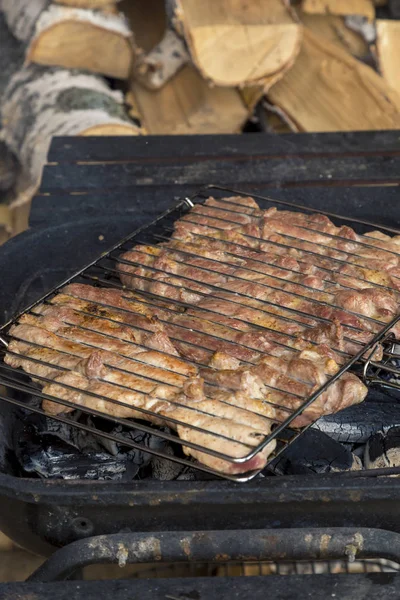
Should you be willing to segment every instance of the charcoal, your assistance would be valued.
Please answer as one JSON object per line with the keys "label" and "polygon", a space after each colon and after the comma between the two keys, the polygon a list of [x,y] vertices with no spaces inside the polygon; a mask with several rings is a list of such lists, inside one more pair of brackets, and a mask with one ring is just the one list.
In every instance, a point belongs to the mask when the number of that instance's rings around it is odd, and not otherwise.
{"label": "charcoal", "polygon": [[[149,465],[153,456],[141,449],[135,449],[105,438],[90,431],[86,431],[41,415],[29,414],[17,426],[14,433],[17,460],[23,472],[45,478],[82,479],[130,481],[138,475],[139,471]],[[165,449],[166,441],[157,436],[135,429],[124,429],[121,425],[113,428],[108,427],[106,432],[121,439],[136,443],[143,447],[159,451]],[[76,411],[67,417],[99,430],[102,419],[96,421]]]}
{"label": "charcoal", "polygon": [[35,474],[40,477],[51,479],[57,478],[68,479],[76,479],[119,480],[123,479],[130,480],[137,474],[139,467],[131,462],[126,458],[117,458],[105,453],[83,453],[71,443],[63,440],[56,432],[39,433],[33,424],[25,426],[17,453],[20,464],[24,472],[30,474]]}
{"label": "charcoal", "polygon": [[335,440],[340,442],[353,443],[365,443],[374,434],[380,431],[385,432],[395,426],[400,426],[400,403],[393,402],[377,402],[367,401],[357,405],[351,406],[337,413],[320,418],[313,427],[325,433]]}
{"label": "charcoal", "polygon": [[290,446],[279,455],[271,465],[271,467],[276,474],[283,475],[339,472],[353,470],[359,470],[361,467],[361,462],[359,458],[353,454],[349,448],[338,442],[332,439],[327,435],[320,431],[311,428],[306,431]]}
{"label": "charcoal", "polygon": [[400,466],[400,427],[394,427],[385,432],[381,431],[371,436],[366,445],[365,450],[364,460],[366,468],[372,469],[377,468],[397,467]]}
{"label": "charcoal", "polygon": [[[185,466],[179,463],[171,461],[161,457],[154,457],[151,462],[152,470],[152,477],[156,479],[165,481],[177,479],[180,474],[185,470]],[[167,446],[165,449],[166,454],[172,457],[174,456],[174,452],[171,446]]]}

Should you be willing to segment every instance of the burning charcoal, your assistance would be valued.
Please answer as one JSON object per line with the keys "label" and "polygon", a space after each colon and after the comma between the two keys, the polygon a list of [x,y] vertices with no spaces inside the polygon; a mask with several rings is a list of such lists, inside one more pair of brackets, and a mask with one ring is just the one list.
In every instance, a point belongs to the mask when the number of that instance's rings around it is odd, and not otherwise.
{"label": "burning charcoal", "polygon": [[310,429],[305,432],[275,460],[272,464],[275,473],[282,475],[293,474],[327,473],[354,470],[358,470],[362,467],[360,459],[356,456],[347,448],[320,431],[314,429]]}
{"label": "burning charcoal", "polygon": [[371,469],[380,468],[395,467],[400,466],[400,427],[394,427],[385,432],[378,432],[369,439],[365,448],[365,467]]}
{"label": "burning charcoal", "polygon": [[349,407],[337,413],[320,418],[313,427],[325,433],[335,440],[340,442],[355,443],[361,443],[365,442],[374,434],[380,431],[385,432],[395,426],[400,426],[400,403],[390,402],[375,402],[369,401],[361,404]]}

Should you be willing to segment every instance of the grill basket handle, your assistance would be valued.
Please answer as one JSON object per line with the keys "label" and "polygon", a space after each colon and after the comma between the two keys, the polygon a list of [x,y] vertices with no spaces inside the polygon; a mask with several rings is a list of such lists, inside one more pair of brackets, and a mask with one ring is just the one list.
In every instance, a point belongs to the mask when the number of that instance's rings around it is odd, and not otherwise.
{"label": "grill basket handle", "polygon": [[28,580],[32,582],[47,582],[64,580],[70,576],[78,569],[94,564],[118,564],[122,567],[127,564],[171,562],[210,562],[217,563],[233,561],[277,561],[358,559],[373,558],[385,558],[400,563],[400,534],[379,529],[359,528],[313,528],[308,529],[254,530],[237,530],[186,532],[138,533],[111,534],[83,539],[72,543],[55,552]]}

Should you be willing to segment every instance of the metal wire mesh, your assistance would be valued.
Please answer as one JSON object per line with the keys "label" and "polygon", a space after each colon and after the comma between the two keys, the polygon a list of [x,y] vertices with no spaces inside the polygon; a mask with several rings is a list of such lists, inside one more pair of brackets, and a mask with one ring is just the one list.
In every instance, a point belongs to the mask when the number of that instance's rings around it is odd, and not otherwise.
{"label": "metal wire mesh", "polygon": [[[196,266],[193,277],[179,272],[179,268],[198,256],[189,249],[181,249],[171,257],[177,269],[165,278],[165,271],[148,261],[157,251],[157,243],[168,240],[177,221],[182,217],[189,226],[194,226],[193,238],[203,244],[217,240],[223,244],[225,255],[237,260],[256,238],[250,231],[241,235],[247,245],[222,239],[220,233],[235,227],[248,212],[223,197],[228,192],[244,196],[242,192],[213,187],[206,191],[217,197],[222,206],[202,206],[204,194],[182,201],[146,227],[139,229],[26,309],[0,330],[0,339],[8,356],[21,357],[8,343],[16,339],[30,350],[24,354],[24,369],[34,377],[34,381],[21,375],[21,371],[2,363],[0,381],[8,390],[0,399],[43,415],[43,409],[30,405],[28,401],[31,396],[63,406],[65,411],[79,409],[84,413],[100,417],[114,423],[151,433],[161,439],[182,444],[190,451],[213,457],[235,466],[231,473],[224,473],[178,455],[172,460],[231,480],[248,481],[259,473],[261,469],[251,468],[252,460],[273,441],[277,441],[276,449],[268,458],[269,463],[306,428],[289,429],[290,424],[309,407],[342,375],[356,364],[364,364],[364,377],[369,384],[381,383],[384,364],[396,376],[400,373],[394,363],[396,354],[393,344],[384,352],[384,363],[379,363],[374,360],[374,351],[398,320],[400,316],[385,324],[381,320],[349,311],[350,315],[368,322],[371,333],[367,341],[360,339],[361,327],[350,324],[344,327],[344,339],[353,350],[334,348],[341,361],[339,370],[317,389],[311,387],[307,398],[269,383],[264,386],[272,398],[263,401],[284,415],[280,418],[266,416],[274,425],[270,433],[251,445],[236,438],[228,432],[209,430],[207,418],[218,416],[210,410],[182,404],[177,397],[161,397],[152,391],[152,400],[168,402],[169,414],[162,413],[162,423],[170,427],[168,431],[118,415],[118,411],[134,408],[134,416],[157,425],[161,416],[144,400],[156,385],[171,390],[178,379],[181,387],[190,379],[180,362],[169,370],[165,365],[170,353],[156,350],[163,367],[151,370],[135,350],[146,352],[152,347],[146,342],[124,340],[126,354],[119,354],[120,365],[105,363],[106,369],[119,378],[117,383],[109,379],[100,381],[107,384],[110,395],[79,387],[68,380],[56,384],[64,393],[57,395],[40,390],[53,382],[53,372],[68,373],[80,360],[96,350],[117,346],[120,341],[118,326],[122,324],[142,337],[154,333],[153,323],[147,317],[156,314],[157,322],[168,329],[169,339],[186,353],[197,353],[196,359],[183,361],[204,374],[210,371],[209,360],[222,344],[231,349],[235,348],[234,334],[243,326],[257,332],[273,334],[277,345],[294,354],[299,350],[293,345],[298,335],[284,331],[287,324],[295,324],[307,331],[314,323],[329,324],[333,320],[313,313],[313,307],[336,307],[330,299],[304,283],[296,282],[285,288],[284,296],[299,299],[302,308],[293,308],[272,298],[276,290],[282,295],[282,283],[289,281],[277,273],[273,259],[254,259],[250,268],[238,275],[230,273],[228,283],[201,281],[207,276],[219,277],[230,264],[211,257],[206,266]],[[118,305],[103,292],[102,298],[66,294],[76,321],[62,320],[66,328],[73,327],[79,341],[57,331],[58,345],[54,346],[51,336],[42,344],[9,331],[23,317],[29,316],[31,323],[41,322],[43,307],[64,306],[59,293],[71,283],[82,283],[120,292]],[[284,234],[276,241],[266,240],[263,251],[275,256],[278,249],[301,249],[301,257],[309,257],[317,264],[323,258],[320,269],[331,283],[333,264],[351,264],[360,257],[357,253],[340,250],[340,244],[349,239],[317,230],[314,222],[307,222],[298,228],[305,233],[301,238]],[[255,316],[235,316],[234,323],[214,321],[222,315],[211,307],[195,307],[199,314],[188,324],[178,320],[171,325],[171,317],[179,317],[194,306],[180,292],[204,298],[223,299],[234,305],[251,310],[279,325],[259,324]],[[256,284],[270,293],[271,299],[256,300],[250,293],[231,289],[231,282],[245,283],[247,270],[251,276],[263,273],[263,281]],[[142,449],[141,445],[72,420],[63,414],[53,414],[55,419],[133,448]],[[292,210],[330,214],[255,195],[262,208],[287,206]],[[379,251],[380,241],[363,234],[360,241],[352,241],[354,246]],[[247,344],[240,344],[249,353],[240,362],[252,365],[254,351],[267,358],[270,352]],[[134,405],[113,396],[113,389],[136,395]],[[144,260],[130,260],[123,255],[135,245],[141,245],[138,251]],[[368,281],[358,277],[344,275],[343,289],[357,289],[354,280]],[[179,426],[198,434],[181,440],[172,430]],[[135,292],[129,292],[120,279],[122,269],[134,283]],[[146,286],[161,276],[161,291],[147,291]],[[239,456],[227,453],[227,442],[241,447]],[[337,219],[361,226],[377,226],[335,215]],[[279,400],[283,393],[291,398],[295,408],[290,408]],[[162,451],[145,448],[152,454],[171,460],[171,456]],[[207,393],[211,397],[218,385],[208,380]],[[71,400],[83,391],[86,401],[81,403]],[[107,413],[92,406],[95,401],[107,406]],[[317,233],[327,244],[308,239]],[[327,256],[324,251],[335,246],[335,256]],[[213,324],[213,331],[202,329],[205,322]],[[294,274],[290,267],[279,267],[279,271]],[[204,420],[193,422],[193,412]],[[127,376],[127,386],[120,383],[122,376]],[[110,332],[110,327],[116,327],[115,337]],[[102,333],[106,323],[109,327],[107,334]],[[376,282],[377,289],[387,287]],[[392,253],[383,246],[382,252]],[[220,400],[228,407],[230,402]]]}
{"label": "metal wire mesh", "polygon": [[[141,565],[137,568],[128,567],[129,578],[137,579],[179,578],[192,577],[246,577],[280,575],[280,576],[301,575],[346,574],[381,573],[400,573],[400,565],[390,560],[378,558],[351,561],[345,560],[285,561],[278,562],[268,561],[213,563],[200,562]],[[127,577],[123,573],[122,578]]]}

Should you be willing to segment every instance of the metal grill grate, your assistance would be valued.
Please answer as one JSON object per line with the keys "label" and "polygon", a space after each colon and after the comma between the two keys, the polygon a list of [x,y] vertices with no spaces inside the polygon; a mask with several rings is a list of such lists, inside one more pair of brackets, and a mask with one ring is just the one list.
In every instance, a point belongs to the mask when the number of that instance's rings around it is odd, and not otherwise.
{"label": "metal grill grate", "polygon": [[[177,220],[185,215],[185,221],[196,226],[194,237],[201,243],[214,240],[219,234],[249,212],[223,198],[226,193],[248,196],[242,192],[213,186],[193,197],[180,202],[149,225],[132,234],[74,275],[63,282],[0,329],[0,340],[10,356],[18,354],[8,348],[10,339],[20,339],[9,330],[24,315],[40,318],[39,305],[52,306],[59,291],[70,283],[83,283],[121,291],[130,306],[116,306],[97,299],[89,301],[98,307],[94,322],[114,324],[122,323],[133,330],[149,335],[151,328],[129,323],[130,318],[139,318],[151,311],[158,310],[158,321],[166,325],[170,324],[169,315],[181,315],[194,305],[173,296],[175,290],[183,291],[207,298],[224,298],[241,307],[252,307],[256,312],[282,323],[278,330],[235,315],[234,320],[255,331],[279,334],[279,340],[276,344],[293,353],[299,352],[291,344],[297,336],[284,331],[284,323],[295,323],[306,330],[312,326],[311,321],[329,325],[330,319],[299,309],[281,306],[277,301],[256,300],[249,294],[230,290],[229,284],[201,283],[195,278],[176,273],[161,283],[169,291],[162,295],[141,289],[164,271],[146,263],[146,259],[157,247],[154,243],[168,240]],[[383,370],[394,378],[400,375],[395,363],[397,354],[393,341],[388,337],[390,329],[399,321],[400,316],[385,324],[380,320],[347,310],[354,316],[368,322],[372,332],[367,342],[359,340],[360,327],[352,325],[345,325],[345,341],[352,345],[354,352],[334,349],[341,361],[340,369],[317,390],[311,388],[307,400],[300,403],[304,396],[269,385],[264,386],[276,397],[284,392],[300,405],[293,410],[278,402],[264,402],[286,414],[287,418],[269,418],[274,424],[273,430],[256,445],[252,446],[236,439],[228,432],[222,433],[174,416],[174,411],[162,416],[163,423],[172,427],[181,426],[202,436],[203,444],[185,439],[184,446],[237,467],[251,465],[251,461],[273,441],[277,441],[276,449],[268,458],[269,463],[306,428],[288,428],[294,419],[300,415],[345,372],[356,366],[363,371],[364,379],[369,385],[382,384]],[[31,396],[59,404],[125,427],[139,429],[171,442],[184,443],[175,433],[94,409],[57,396],[43,392],[40,388],[54,380],[37,371],[40,366],[68,372],[69,368],[46,361],[38,354],[23,357],[31,366],[29,370],[40,387],[17,369],[3,363],[0,372],[0,382],[9,392],[0,395],[0,399],[36,413],[45,414],[43,409],[28,403]],[[349,239],[319,231],[311,221],[298,229],[304,230],[304,239],[282,234],[279,241],[263,241],[272,256],[281,248],[301,248],[302,255],[318,262],[323,257],[324,263],[320,268],[326,275],[328,283],[335,264],[352,264],[360,255],[335,248],[335,257],[324,254],[330,239],[337,245]],[[169,338],[181,347],[210,358],[219,344],[235,346],[228,336],[237,331],[234,326],[225,323],[222,328],[228,337],[221,337],[216,324],[214,333],[201,331],[201,322],[221,313],[209,307],[199,309],[197,305],[199,329],[180,323],[167,333]],[[182,385],[189,379],[185,373],[163,367],[158,369],[156,378],[146,371],[148,364],[130,353],[121,357],[135,364],[137,387],[105,382],[145,398],[148,385],[172,386],[168,382],[171,376],[178,377]],[[77,327],[84,341],[78,341],[88,352],[101,349],[101,342],[118,341],[118,336],[105,335],[93,328],[93,313],[74,307],[75,313],[92,318],[91,327],[63,320],[65,325]],[[271,207],[287,207],[292,210],[327,215],[362,229],[370,227],[394,234],[398,231],[281,201],[254,195],[263,209]],[[114,441],[171,460],[171,455],[161,450],[146,448],[137,443],[58,414],[54,419]],[[314,288],[295,282],[286,294],[312,305],[335,307],[324,297],[330,293],[322,292],[320,298]],[[241,472],[226,474],[180,456],[173,456],[174,461],[235,481],[244,482],[256,476],[261,469],[245,469]],[[264,270],[257,270],[257,258],[248,272],[264,274],[264,282],[256,284],[272,292],[281,290],[280,283],[292,283],[273,272],[267,276],[264,268],[277,268],[271,261],[259,260]],[[28,347],[53,352],[69,361],[81,358],[72,351],[21,339]],[[134,295],[121,283],[116,265],[145,270],[128,276],[138,284]],[[109,407],[132,408],[132,404],[85,389],[85,396],[107,403]],[[206,440],[218,440],[242,447],[241,455],[235,457],[226,452],[209,446]],[[196,267],[197,272],[219,276],[228,264],[213,257],[208,267]],[[182,404],[176,399],[167,399],[171,407],[204,417],[214,417],[214,413]],[[120,255],[138,244],[147,245],[147,252],[142,249],[143,262],[128,260]],[[201,202],[211,194],[225,204],[227,208],[201,206],[197,213],[189,210]],[[356,247],[379,250],[379,241],[363,233],[362,241],[352,242]],[[143,414],[143,420],[159,419],[159,414],[148,408],[134,404],[136,418]],[[236,258],[241,257],[241,244],[220,240],[226,247],[226,254]],[[341,286],[345,289],[355,289],[354,280],[368,281],[358,277],[343,275]],[[269,352],[241,344],[242,348],[249,351],[249,357],[240,362],[252,364],[251,351],[267,357]],[[207,360],[185,360],[186,364],[206,371],[210,369]],[[378,344],[386,342],[383,363],[374,361],[374,353]],[[82,392],[82,388],[66,383],[57,384],[70,394]],[[310,233],[326,238],[326,245],[306,240]],[[127,374],[133,372],[114,365],[106,364],[113,372]],[[148,351],[150,346],[124,340],[126,344]],[[98,333],[97,344],[90,344],[84,335]],[[191,258],[197,256],[186,250],[177,250],[180,256]],[[231,281],[248,282],[245,277],[230,275]],[[217,387],[211,380],[206,387],[208,395]],[[397,381],[385,381],[384,385],[400,389]],[[210,220],[202,233],[202,216]],[[157,350],[160,357],[171,358],[170,354]],[[242,239],[259,239],[246,232]],[[290,268],[279,266],[279,270],[293,273]],[[106,310],[114,312],[117,318],[110,317]],[[382,247],[382,252],[396,254]],[[388,289],[377,282],[375,287]]]}
{"label": "metal grill grate", "polygon": [[[244,562],[232,561],[224,563],[200,562],[154,564],[126,567],[118,578],[146,579],[196,577],[252,577],[276,575],[286,576],[295,575],[351,574],[380,573],[400,573],[400,565],[393,561],[381,558],[372,558],[352,561],[346,560],[319,560],[279,561],[260,561]],[[92,575],[89,567],[88,575],[90,579]]]}

